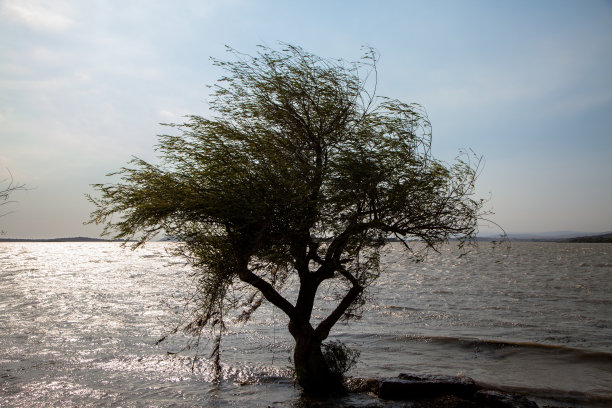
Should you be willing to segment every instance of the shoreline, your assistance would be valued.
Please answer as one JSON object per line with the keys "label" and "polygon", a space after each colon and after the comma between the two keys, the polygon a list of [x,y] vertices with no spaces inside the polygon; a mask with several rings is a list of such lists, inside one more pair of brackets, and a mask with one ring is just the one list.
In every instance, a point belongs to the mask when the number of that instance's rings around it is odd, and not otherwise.
{"label": "shoreline", "polygon": [[612,397],[590,395],[573,391],[551,390],[541,390],[522,387],[501,386],[477,382],[471,378],[435,375],[417,375],[402,373],[395,378],[380,379],[372,378],[347,378],[346,383],[348,391],[354,393],[367,394],[375,397],[381,401],[404,401],[411,402],[417,408],[439,407],[452,408],[478,407],[485,408],[530,408],[547,407],[552,408],[574,406],[586,406],[600,407],[608,406],[612,401]]}
{"label": "shoreline", "polygon": [[0,243],[12,243],[35,242],[55,242],[62,243],[73,242],[77,243],[100,242],[106,243],[113,242],[126,242],[123,240],[114,240],[97,238],[81,237],[69,237],[65,238],[35,238],[31,239],[27,238],[0,238]]}

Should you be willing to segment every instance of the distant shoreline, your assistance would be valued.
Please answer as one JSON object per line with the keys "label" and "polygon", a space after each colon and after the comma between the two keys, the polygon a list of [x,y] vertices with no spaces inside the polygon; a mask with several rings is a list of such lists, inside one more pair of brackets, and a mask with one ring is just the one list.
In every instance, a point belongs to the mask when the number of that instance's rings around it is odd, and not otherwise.
{"label": "distant shoreline", "polygon": [[[560,238],[550,237],[535,237],[531,238],[523,237],[513,237],[511,233],[506,239],[511,242],[545,242],[568,243],[612,243],[612,233],[605,233],[603,234]],[[91,242],[125,242],[122,240],[116,240],[98,238],[82,237],[67,237],[63,238],[0,238],[0,243],[5,242]],[[505,238],[497,237],[478,237],[477,242],[492,242],[503,241]],[[158,241],[163,242],[173,241],[171,239],[165,238]],[[388,242],[397,242],[397,239],[389,238]]]}
{"label": "distant shoreline", "polygon": [[[584,236],[586,237],[563,238],[508,238],[507,241],[512,242],[531,242],[554,243],[612,243],[612,237],[600,236]],[[497,238],[487,238],[477,238],[477,242],[499,242],[504,240]]]}
{"label": "distant shoreline", "polygon": [[3,242],[123,242],[123,240],[113,240],[97,238],[81,237],[70,237],[66,238],[53,238],[45,239],[37,238],[33,239],[17,238],[0,238],[0,243]]}
{"label": "distant shoreline", "polygon": [[612,243],[612,233],[606,233],[606,234],[590,236],[584,236],[572,238],[569,239],[569,242],[574,243]]}

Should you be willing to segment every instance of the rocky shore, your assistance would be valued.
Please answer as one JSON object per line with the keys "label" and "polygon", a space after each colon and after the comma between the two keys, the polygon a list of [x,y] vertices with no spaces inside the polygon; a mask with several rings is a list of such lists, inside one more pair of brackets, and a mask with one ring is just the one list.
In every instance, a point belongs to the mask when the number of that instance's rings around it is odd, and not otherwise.
{"label": "rocky shore", "polygon": [[[469,377],[453,377],[433,375],[415,375],[402,373],[397,378],[385,379],[374,379],[352,378],[347,380],[347,388],[351,392],[372,394],[383,400],[404,401],[410,402],[409,406],[417,408],[432,408],[436,407],[455,408],[540,408],[536,403],[523,396],[504,393],[484,388]],[[554,408],[550,406],[546,408]]]}

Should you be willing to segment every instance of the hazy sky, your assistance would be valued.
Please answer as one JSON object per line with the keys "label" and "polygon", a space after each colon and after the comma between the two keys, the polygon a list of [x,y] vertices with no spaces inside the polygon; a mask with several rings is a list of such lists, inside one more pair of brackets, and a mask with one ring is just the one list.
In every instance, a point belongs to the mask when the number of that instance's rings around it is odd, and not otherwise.
{"label": "hazy sky", "polygon": [[209,57],[226,58],[224,44],[252,54],[257,44],[276,46],[278,41],[289,42],[324,57],[358,60],[363,44],[379,50],[379,94],[424,105],[433,124],[433,153],[439,158],[451,161],[460,148],[470,148],[487,159],[479,184],[479,194],[489,197],[495,220],[510,232],[570,231],[612,231],[612,1],[570,1],[280,1],[230,0],[226,1],[132,0],[0,0],[0,179],[7,177],[9,168],[17,182],[26,183],[30,190],[12,195],[17,202],[1,207],[0,212],[14,211],[0,219],[0,228],[9,237],[97,236],[100,228],[82,225],[92,208],[83,195],[92,191],[89,185],[106,181],[105,175],[126,163],[132,155],[153,160],[156,135],[167,131],[158,123],[180,121],[184,114],[207,114],[208,88],[222,73],[210,63]]}

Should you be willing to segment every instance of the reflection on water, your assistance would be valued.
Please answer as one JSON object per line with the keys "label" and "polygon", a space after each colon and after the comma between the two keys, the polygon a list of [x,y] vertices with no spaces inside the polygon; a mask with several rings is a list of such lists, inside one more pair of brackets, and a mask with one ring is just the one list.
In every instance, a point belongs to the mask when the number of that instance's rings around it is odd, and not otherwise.
{"label": "reflection on water", "polygon": [[[182,260],[166,253],[172,243],[153,243],[135,252],[113,243],[0,243],[0,395],[4,406],[87,406],[95,405],[148,406],[299,406],[305,404],[291,380],[288,358],[293,347],[283,315],[265,306],[248,325],[231,325],[223,342],[224,380],[214,383],[210,362],[191,351],[176,355],[166,353],[180,350],[188,339],[177,335],[158,346],[153,345],[173,323],[189,289],[188,269]],[[395,376],[400,372],[448,374],[464,374],[486,383],[524,388],[540,394],[576,391],[579,395],[612,398],[612,323],[610,314],[612,283],[612,245],[601,244],[518,243],[510,249],[493,249],[484,243],[478,251],[460,259],[451,244],[424,263],[412,264],[398,246],[392,246],[382,261],[387,271],[373,288],[362,320],[338,326],[332,335],[362,352],[353,376]],[[334,406],[367,405],[373,401],[367,396],[351,396],[334,402]],[[317,303],[314,318],[324,318],[332,304],[324,300]]]}

